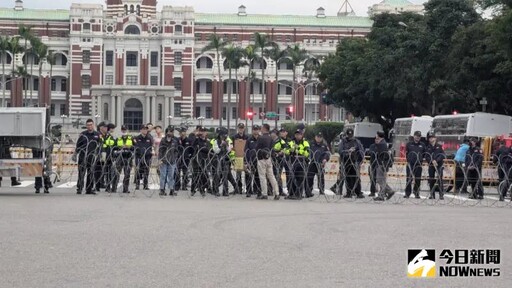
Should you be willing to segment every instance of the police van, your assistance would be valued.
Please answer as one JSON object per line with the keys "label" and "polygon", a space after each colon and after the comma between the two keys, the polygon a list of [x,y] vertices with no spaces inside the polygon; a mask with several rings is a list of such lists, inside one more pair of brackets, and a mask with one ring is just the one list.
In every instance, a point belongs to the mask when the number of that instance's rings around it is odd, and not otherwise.
{"label": "police van", "polygon": [[427,133],[431,130],[432,124],[434,118],[429,116],[411,116],[413,117],[400,118],[396,118],[393,128],[390,132],[390,140],[392,144],[393,150],[395,157],[405,158],[405,151],[407,143],[411,140],[413,136],[415,131],[420,131],[422,134],[422,141],[426,141],[425,136],[426,138]]}

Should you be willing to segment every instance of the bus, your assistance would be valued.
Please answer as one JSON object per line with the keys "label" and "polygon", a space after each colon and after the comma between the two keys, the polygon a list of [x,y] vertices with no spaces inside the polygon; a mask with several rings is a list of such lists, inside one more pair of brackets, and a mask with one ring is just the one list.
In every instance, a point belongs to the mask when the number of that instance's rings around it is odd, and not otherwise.
{"label": "bus", "polygon": [[405,152],[406,144],[411,140],[413,136],[415,131],[420,131],[422,134],[422,140],[426,141],[425,136],[426,138],[427,133],[431,130],[432,124],[434,118],[429,116],[411,116],[413,117],[400,118],[396,118],[393,128],[390,132],[390,140],[392,144],[393,150],[395,157],[405,158]]}

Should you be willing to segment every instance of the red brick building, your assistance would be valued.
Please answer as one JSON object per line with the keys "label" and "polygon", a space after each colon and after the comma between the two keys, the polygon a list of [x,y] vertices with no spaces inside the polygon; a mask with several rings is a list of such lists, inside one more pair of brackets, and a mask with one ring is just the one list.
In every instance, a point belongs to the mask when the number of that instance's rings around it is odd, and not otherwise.
{"label": "red brick building", "polygon": [[[242,6],[231,14],[215,14],[195,13],[192,7],[165,6],[158,12],[155,0],[106,0],[106,6],[93,4],[72,4],[69,10],[26,9],[21,1],[17,0],[12,7],[0,8],[0,35],[16,37],[19,25],[32,25],[32,32],[44,42],[57,57],[55,66],[42,61],[42,75],[38,75],[38,61],[29,55],[7,53],[5,66],[7,105],[19,106],[25,103],[45,105],[51,96],[52,114],[58,120],[63,113],[74,118],[95,117],[127,125],[134,130],[139,124],[149,122],[162,125],[182,119],[204,117],[205,125],[214,125],[222,114],[225,119],[228,114],[234,119],[245,119],[247,111],[251,109],[255,112],[274,112],[283,116],[293,101],[295,119],[310,122],[321,120],[342,120],[341,110],[321,104],[316,78],[304,77],[301,66],[297,68],[297,89],[292,88],[292,71],[289,65],[265,59],[264,94],[261,90],[261,67],[259,62],[251,64],[256,76],[251,88],[247,89],[248,67],[237,70],[238,81],[234,81],[231,113],[227,113],[225,104],[220,112],[218,101],[227,102],[227,87],[228,71],[223,68],[219,79],[214,52],[200,53],[213,32],[243,48],[252,43],[255,32],[265,33],[282,47],[298,43],[312,55],[319,58],[335,51],[337,42],[344,37],[364,37],[369,31],[372,24],[370,18],[346,15],[326,16],[324,10],[320,8],[310,16],[252,15]],[[32,79],[25,88],[22,81],[10,79],[13,62],[15,67],[26,64]],[[218,85],[222,83],[224,95],[220,95]],[[41,91],[37,91],[39,81],[44,81]],[[279,76],[279,86],[275,80],[276,68]],[[275,96],[279,102],[275,106]]]}

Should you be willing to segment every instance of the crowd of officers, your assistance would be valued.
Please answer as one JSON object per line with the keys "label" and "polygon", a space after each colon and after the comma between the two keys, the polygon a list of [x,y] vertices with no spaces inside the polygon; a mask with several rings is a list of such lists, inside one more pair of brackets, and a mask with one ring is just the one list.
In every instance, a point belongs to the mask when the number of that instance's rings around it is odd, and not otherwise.
{"label": "crowd of officers", "polygon": [[[85,194],[95,194],[103,189],[107,192],[115,193],[123,173],[122,192],[129,193],[131,169],[135,168],[135,190],[142,189],[149,190],[149,174],[154,156],[158,159],[157,172],[160,178],[160,195],[176,196],[178,191],[186,191],[191,178],[191,195],[211,193],[216,196],[229,196],[228,184],[233,186],[235,194],[241,194],[245,191],[247,197],[255,196],[259,199],[267,199],[272,195],[276,201],[283,195],[288,199],[300,199],[304,197],[312,197],[315,177],[317,177],[320,193],[324,194],[324,168],[330,157],[329,149],[321,133],[316,134],[312,143],[304,139],[304,127],[295,131],[293,138],[289,138],[286,129],[270,130],[269,124],[253,125],[251,135],[245,134],[245,124],[239,124],[235,135],[229,136],[226,128],[218,128],[213,139],[208,139],[208,131],[205,127],[197,126],[195,131],[187,136],[187,127],[180,127],[178,138],[172,125],[167,127],[164,134],[160,126],[152,127],[151,123],[141,126],[139,135],[135,137],[129,134],[126,126],[121,126],[121,136],[116,138],[112,135],[115,125],[102,122],[95,128],[93,120],[86,120],[86,130],[80,134],[73,159],[78,163],[78,173],[77,194],[81,194],[85,188]],[[236,147],[244,152],[244,171],[238,171],[235,178],[231,171],[236,159],[235,146],[245,142],[244,147]],[[281,175],[284,170],[286,177],[284,186]],[[287,187],[288,194],[284,192],[283,186]]]}
{"label": "crowd of officers", "polygon": [[[140,127],[140,134],[135,137],[129,134],[125,126],[121,126],[121,136],[115,139],[112,133],[114,125],[101,122],[96,129],[90,118],[86,123],[87,130],[81,133],[76,145],[76,155],[79,166],[77,193],[81,194],[84,187],[87,194],[94,194],[102,189],[113,193],[117,192],[120,175],[124,174],[121,192],[129,193],[131,168],[136,168],[134,180],[135,189],[149,190],[149,176],[154,156],[158,161],[157,170],[160,180],[160,195],[176,196],[178,191],[187,191],[191,177],[190,191],[192,196],[198,192],[203,196],[210,193],[216,196],[229,196],[229,183],[233,188],[235,194],[243,194],[244,190],[247,197],[256,196],[258,200],[273,196],[276,201],[283,195],[287,199],[298,199],[313,197],[314,182],[316,177],[319,192],[322,196],[325,190],[324,169],[331,156],[330,151],[321,133],[317,133],[311,143],[304,138],[304,127],[299,127],[291,138],[286,129],[270,130],[269,124],[253,125],[251,134],[247,136],[244,123],[238,124],[236,134],[230,136],[226,128],[218,128],[213,139],[208,138],[208,129],[198,125],[195,131],[188,136],[186,127],[179,127],[177,138],[173,126],[166,127],[164,134],[161,127],[149,123]],[[370,160],[369,174],[371,182],[370,196],[376,201],[389,200],[395,193],[387,183],[387,172],[393,165],[393,157],[382,131],[376,133],[375,142],[366,151],[351,129],[347,129],[338,147],[340,170],[338,181],[331,189],[341,196],[345,185],[345,198],[364,198],[361,188],[360,167],[366,155]],[[444,199],[445,188],[443,184],[443,164],[446,156],[434,133],[429,133],[424,142],[420,131],[416,131],[413,138],[406,146],[406,170],[407,180],[404,198],[408,198],[413,194],[415,198],[420,198],[419,194],[422,178],[423,163],[428,163],[429,199],[436,199],[436,191],[440,200]],[[457,193],[467,193],[467,186],[471,186],[470,198],[483,199],[483,188],[481,175],[483,158],[481,149],[476,138],[470,138],[462,144],[454,159],[456,164],[456,178],[455,189]],[[512,150],[502,145],[496,153],[496,161],[501,163],[499,167],[500,182],[511,180]],[[243,151],[243,169],[238,169],[234,177],[232,170],[237,158],[234,151]],[[504,198],[510,185],[501,185],[500,200]]]}

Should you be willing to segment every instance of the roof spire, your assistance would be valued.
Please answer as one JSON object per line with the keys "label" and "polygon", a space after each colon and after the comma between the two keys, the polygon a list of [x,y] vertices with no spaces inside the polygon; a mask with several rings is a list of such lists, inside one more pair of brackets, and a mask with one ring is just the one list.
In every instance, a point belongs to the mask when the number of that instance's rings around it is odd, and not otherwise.
{"label": "roof spire", "polygon": [[350,3],[349,4],[349,0],[344,0],[340,9],[337,14],[339,16],[355,16],[355,13]]}
{"label": "roof spire", "polygon": [[23,1],[21,0],[16,0],[15,3],[15,7],[14,9],[18,11],[23,10]]}

